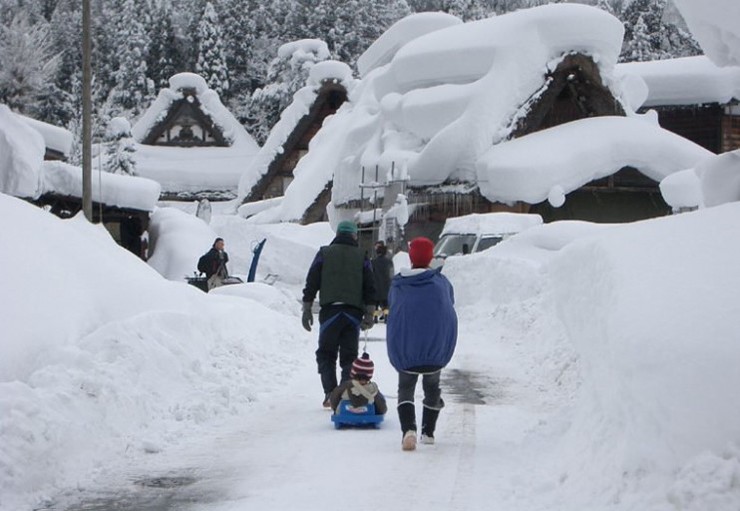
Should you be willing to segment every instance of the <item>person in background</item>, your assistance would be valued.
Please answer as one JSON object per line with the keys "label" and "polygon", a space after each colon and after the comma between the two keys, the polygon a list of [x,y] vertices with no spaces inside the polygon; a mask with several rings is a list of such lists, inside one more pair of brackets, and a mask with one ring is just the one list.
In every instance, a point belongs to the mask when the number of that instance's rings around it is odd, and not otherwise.
{"label": "person in background", "polygon": [[201,257],[198,263],[198,270],[205,274],[207,279],[208,290],[221,286],[224,280],[228,275],[228,271],[226,265],[229,259],[227,254],[224,250],[224,240],[220,237],[215,239],[211,249]]}
{"label": "person in background", "polygon": [[388,313],[388,294],[394,273],[394,267],[392,259],[389,257],[387,247],[384,242],[381,240],[375,243],[375,256],[372,260],[373,273],[375,277],[376,297],[376,319],[385,320]]}
{"label": "person in background", "polygon": [[420,237],[412,240],[409,245],[409,257],[412,264],[412,269],[404,268],[392,281],[389,297],[390,311],[387,322],[387,349],[390,361],[399,374],[397,406],[402,433],[402,449],[406,451],[415,450],[417,441],[417,429],[414,397],[416,385],[421,374],[424,394],[420,441],[425,444],[433,444],[437,419],[444,404],[441,396],[440,383],[441,370],[447,365],[453,356],[457,340],[457,317],[454,308],[454,292],[451,284],[441,273],[441,269],[430,269],[434,245],[428,238]]}
{"label": "person in background", "polygon": [[351,367],[358,353],[359,331],[371,328],[374,324],[373,317],[375,294],[375,287],[371,264],[358,245],[357,227],[354,222],[343,221],[338,224],[335,238],[330,245],[321,247],[309,268],[303,293],[303,304],[302,325],[309,332],[313,323],[312,304],[318,292],[320,301],[319,321],[320,325],[316,359],[324,395],[323,407],[330,408],[330,394],[337,386],[336,362],[338,357],[341,370],[341,382],[349,381]]}

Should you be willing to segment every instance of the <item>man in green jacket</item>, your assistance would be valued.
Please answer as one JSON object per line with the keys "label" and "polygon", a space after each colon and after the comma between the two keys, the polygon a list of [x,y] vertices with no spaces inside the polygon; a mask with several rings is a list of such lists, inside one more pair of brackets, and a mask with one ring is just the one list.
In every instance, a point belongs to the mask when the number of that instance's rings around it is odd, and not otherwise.
{"label": "man in green jacket", "polygon": [[337,235],[330,245],[321,247],[309,269],[303,294],[303,327],[309,332],[313,323],[311,307],[318,292],[320,300],[319,322],[320,326],[316,359],[324,393],[323,407],[330,408],[329,394],[337,387],[336,363],[338,356],[341,369],[341,382],[348,381],[353,362],[358,354],[359,330],[372,328],[375,293],[374,278],[370,261],[358,246],[356,224],[349,221],[341,221],[337,228]]}

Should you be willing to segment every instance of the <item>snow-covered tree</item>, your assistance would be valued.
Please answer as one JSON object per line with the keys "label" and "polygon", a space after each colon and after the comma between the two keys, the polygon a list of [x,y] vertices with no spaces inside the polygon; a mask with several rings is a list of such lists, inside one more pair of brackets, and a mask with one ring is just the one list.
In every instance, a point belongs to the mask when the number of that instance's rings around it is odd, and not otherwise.
{"label": "snow-covered tree", "polygon": [[636,60],[635,55],[639,55],[648,60],[654,60],[700,54],[698,45],[689,34],[673,24],[666,21],[664,15],[668,0],[634,0],[624,8],[621,18],[625,27],[625,33],[621,58],[625,60]]}
{"label": "snow-covered tree", "polygon": [[37,98],[54,80],[60,57],[54,50],[48,23],[41,22],[31,25],[26,14],[19,11],[8,26],[0,27],[0,101],[19,111],[26,111]]}
{"label": "snow-covered tree", "polygon": [[167,87],[169,78],[175,74],[186,70],[183,57],[176,37],[175,28],[172,21],[170,3],[164,2],[153,12],[150,32],[151,36],[149,48],[147,54],[147,70],[149,79],[153,82],[156,89]]}
{"label": "snow-covered tree", "polygon": [[135,144],[131,134],[131,126],[127,119],[121,117],[117,117],[110,120],[105,138],[106,150],[106,159],[104,167],[105,171],[116,174],[136,175],[134,155],[136,151]]}
{"label": "snow-covered tree", "polygon": [[653,37],[649,32],[643,16],[640,16],[632,28],[632,36],[623,51],[623,59],[628,62],[633,61],[646,61],[659,60],[663,55],[662,51],[656,52],[653,46]]}
{"label": "snow-covered tree", "polygon": [[209,87],[217,92],[221,96],[227,96],[229,91],[229,76],[223,44],[222,34],[217,14],[212,2],[208,2],[201,18],[198,28],[198,56],[196,66],[196,72],[204,78]]}
{"label": "snow-covered tree", "polygon": [[153,91],[147,79],[147,49],[149,45],[149,40],[145,30],[145,24],[137,10],[140,6],[136,0],[123,0],[121,16],[118,23],[118,68],[115,73],[115,85],[111,95],[115,106],[121,107],[119,113],[127,111],[135,115],[145,109]]}

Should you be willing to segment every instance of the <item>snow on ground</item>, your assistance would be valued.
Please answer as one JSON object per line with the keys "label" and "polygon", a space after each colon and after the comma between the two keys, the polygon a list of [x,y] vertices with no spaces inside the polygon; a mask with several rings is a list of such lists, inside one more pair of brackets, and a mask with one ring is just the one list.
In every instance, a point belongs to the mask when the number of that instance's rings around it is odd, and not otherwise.
{"label": "snow on ground", "polygon": [[[366,347],[376,363],[376,379],[392,407],[380,431],[335,431],[319,403],[322,397],[314,360],[316,329],[309,335],[299,328],[300,288],[313,252],[332,237],[327,225],[253,225],[238,217],[214,214],[205,243],[213,233],[224,236],[237,273],[246,272],[252,242],[267,234],[260,274],[280,273],[274,284],[235,285],[208,295],[182,283],[169,282],[111,242],[105,232],[78,219],[61,221],[17,200],[0,195],[0,210],[17,221],[0,234],[3,247],[14,247],[22,239],[25,251],[1,250],[3,264],[20,270],[3,276],[3,288],[17,290],[18,297],[0,311],[0,318],[13,340],[0,343],[0,408],[12,410],[0,416],[0,510],[40,507],[68,510],[91,508],[220,510],[259,509],[325,509],[336,488],[355,488],[360,478],[364,497],[352,503],[359,510],[393,509],[632,510],[736,510],[740,504],[740,411],[736,406],[740,273],[733,259],[740,248],[740,204],[734,203],[667,218],[622,225],[561,222],[533,227],[480,254],[447,258],[443,271],[454,284],[461,327],[457,354],[443,376],[445,402],[434,446],[422,446],[414,453],[402,452],[394,407],[396,377],[386,358],[382,324],[370,330]],[[189,224],[178,210],[163,208],[185,247]],[[160,238],[164,258],[175,257],[176,242]],[[172,489],[162,484],[170,479],[186,481]],[[398,270],[405,259],[403,252],[393,257]]]}

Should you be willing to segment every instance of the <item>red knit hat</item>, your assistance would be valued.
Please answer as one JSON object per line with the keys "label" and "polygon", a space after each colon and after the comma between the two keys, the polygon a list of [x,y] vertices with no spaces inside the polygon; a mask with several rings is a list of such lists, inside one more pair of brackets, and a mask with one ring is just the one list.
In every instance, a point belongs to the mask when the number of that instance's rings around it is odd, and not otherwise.
{"label": "red knit hat", "polygon": [[433,259],[433,253],[434,245],[432,241],[425,237],[417,237],[412,240],[409,245],[409,257],[413,268],[427,268]]}
{"label": "red knit hat", "polygon": [[361,357],[354,360],[351,368],[350,375],[351,377],[364,376],[369,380],[372,378],[374,371],[374,363],[370,358],[368,353],[363,353]]}

